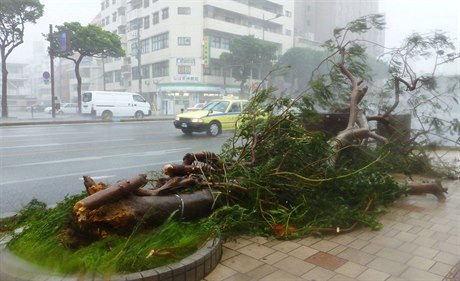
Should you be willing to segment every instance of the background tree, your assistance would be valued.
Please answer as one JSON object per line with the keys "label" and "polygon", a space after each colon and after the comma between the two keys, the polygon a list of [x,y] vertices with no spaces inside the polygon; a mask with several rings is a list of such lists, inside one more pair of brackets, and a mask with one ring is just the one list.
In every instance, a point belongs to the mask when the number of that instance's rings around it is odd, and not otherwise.
{"label": "background tree", "polygon": [[37,19],[43,15],[43,10],[44,6],[37,0],[0,0],[0,51],[2,70],[2,106],[1,104],[2,112],[2,117],[8,117],[7,92],[7,79],[8,73],[6,63],[8,57],[16,47],[23,44],[25,23],[32,22],[30,23],[35,23]]}
{"label": "background tree", "polygon": [[[96,57],[100,58],[113,57],[120,57],[125,55],[124,49],[122,49],[120,37],[114,33],[104,30],[99,26],[90,24],[86,26],[81,26],[81,24],[77,22],[72,22],[70,23],[65,23],[60,26],[56,26],[57,30],[51,38],[52,46],[51,50],[54,56],[65,58],[71,60],[75,63],[75,73],[77,80],[78,110],[81,114],[81,90],[82,80],[79,70],[80,64],[84,57]],[[62,48],[59,43],[59,35],[65,32],[68,34],[68,38],[67,48]]]}
{"label": "background tree", "polygon": [[220,58],[224,68],[224,72],[227,68],[232,68],[232,75],[235,80],[240,82],[240,86],[241,94],[249,77],[255,73],[259,73],[260,78],[265,76],[264,72],[272,65],[272,61],[276,58],[276,45],[270,43],[259,39],[254,38],[251,34],[250,36],[245,36],[234,38],[230,43],[229,47],[230,53],[223,53]]}

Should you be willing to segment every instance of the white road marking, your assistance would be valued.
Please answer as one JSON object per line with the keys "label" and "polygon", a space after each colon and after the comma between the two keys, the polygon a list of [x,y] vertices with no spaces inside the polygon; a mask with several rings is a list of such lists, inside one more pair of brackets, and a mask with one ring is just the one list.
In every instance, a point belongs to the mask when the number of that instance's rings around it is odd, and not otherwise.
{"label": "white road marking", "polygon": [[4,147],[0,147],[0,149],[9,149],[22,148],[41,147],[60,146],[77,144],[81,144],[100,143],[114,142],[127,141],[133,141],[136,139],[131,138],[129,139],[123,139],[107,140],[103,140],[85,141],[77,142],[57,143],[52,143],[40,144],[30,145],[14,146]]}
{"label": "white road marking", "polygon": [[138,168],[151,166],[160,165],[182,161],[182,159],[178,160],[170,160],[152,163],[136,165],[120,167],[121,168],[101,169],[97,170],[83,171],[72,173],[51,176],[32,178],[2,182],[0,182],[0,186],[5,185],[17,184],[21,183],[41,181],[46,180],[62,178],[68,177],[75,176],[81,177],[83,175],[87,175],[98,174],[128,169],[133,168]]}
{"label": "white road marking", "polygon": [[132,153],[119,154],[103,156],[93,156],[87,157],[71,158],[58,160],[48,161],[36,162],[20,164],[7,166],[2,166],[2,168],[12,168],[32,166],[42,165],[46,165],[75,162],[90,161],[100,160],[109,158],[113,158],[126,157],[124,158],[140,157],[157,156],[169,154],[177,152],[186,151],[192,149],[187,147],[188,148],[166,149],[168,150],[151,151]]}

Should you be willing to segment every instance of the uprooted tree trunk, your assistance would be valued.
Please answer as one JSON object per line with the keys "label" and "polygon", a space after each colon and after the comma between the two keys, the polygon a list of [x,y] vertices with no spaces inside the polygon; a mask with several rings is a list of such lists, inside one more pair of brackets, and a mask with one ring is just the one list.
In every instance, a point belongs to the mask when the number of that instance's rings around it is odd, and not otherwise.
{"label": "uprooted tree trunk", "polygon": [[222,165],[216,154],[209,152],[189,153],[185,155],[182,164],[169,164],[164,167],[163,171],[166,176],[157,180],[154,188],[147,188],[148,181],[146,175],[142,174],[127,180],[121,181],[112,186],[102,183],[96,183],[90,176],[84,176],[84,184],[89,196],[76,203],[73,210],[74,217],[81,228],[88,231],[97,233],[102,236],[111,231],[129,233],[138,223],[153,225],[157,225],[161,223],[174,213],[180,218],[187,219],[201,218],[209,215],[219,205],[214,196],[214,188],[222,188],[221,184],[208,182],[206,176],[209,171],[218,169]]}

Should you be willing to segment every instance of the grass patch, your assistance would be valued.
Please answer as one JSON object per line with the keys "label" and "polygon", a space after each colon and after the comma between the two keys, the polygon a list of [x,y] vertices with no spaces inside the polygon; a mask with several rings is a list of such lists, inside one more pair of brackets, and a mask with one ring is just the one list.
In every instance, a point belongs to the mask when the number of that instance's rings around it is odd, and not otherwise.
{"label": "grass patch", "polygon": [[105,238],[92,241],[82,241],[82,246],[78,248],[68,248],[68,239],[77,239],[73,235],[68,235],[69,229],[72,229],[71,211],[75,202],[82,198],[84,194],[76,196],[69,197],[52,209],[41,208],[37,211],[38,202],[34,201],[24,207],[15,219],[14,223],[9,223],[9,231],[14,227],[24,226],[24,230],[18,234],[14,234],[13,238],[8,247],[14,254],[34,264],[44,267],[51,271],[64,274],[73,274],[96,273],[106,275],[135,272],[157,267],[174,262],[192,254],[198,249],[203,246],[206,241],[218,234],[218,230],[209,223],[183,222],[172,219],[172,217],[160,226],[153,229],[142,229],[138,227],[127,237],[116,235],[109,235]]}

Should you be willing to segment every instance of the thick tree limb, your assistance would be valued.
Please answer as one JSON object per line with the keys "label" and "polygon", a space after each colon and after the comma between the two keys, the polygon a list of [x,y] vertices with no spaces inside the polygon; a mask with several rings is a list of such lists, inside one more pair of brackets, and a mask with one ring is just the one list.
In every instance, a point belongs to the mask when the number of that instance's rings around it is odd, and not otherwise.
{"label": "thick tree limb", "polygon": [[120,199],[129,195],[133,192],[138,189],[146,183],[146,175],[142,174],[129,180],[124,180],[111,187],[104,189],[89,196],[81,200],[75,204],[74,208],[74,212],[84,209],[94,209],[109,202],[120,200]]}

